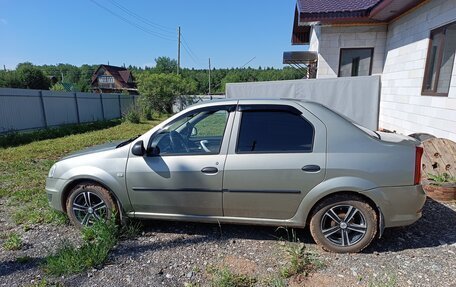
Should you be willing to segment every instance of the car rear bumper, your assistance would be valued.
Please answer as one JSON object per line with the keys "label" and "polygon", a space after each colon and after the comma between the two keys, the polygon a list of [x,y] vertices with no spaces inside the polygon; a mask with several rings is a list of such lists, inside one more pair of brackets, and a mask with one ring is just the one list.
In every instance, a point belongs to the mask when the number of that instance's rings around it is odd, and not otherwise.
{"label": "car rear bumper", "polygon": [[66,180],[55,178],[49,178],[49,176],[46,180],[46,191],[49,204],[49,205],[55,209],[63,212],[64,210],[63,206],[62,205],[62,192],[66,182]]}
{"label": "car rear bumper", "polygon": [[412,224],[418,220],[422,215],[422,209],[426,200],[426,195],[421,185],[412,185],[414,186],[384,187],[378,188],[366,191],[367,195],[379,206],[384,218],[384,226],[387,227],[404,226]]}

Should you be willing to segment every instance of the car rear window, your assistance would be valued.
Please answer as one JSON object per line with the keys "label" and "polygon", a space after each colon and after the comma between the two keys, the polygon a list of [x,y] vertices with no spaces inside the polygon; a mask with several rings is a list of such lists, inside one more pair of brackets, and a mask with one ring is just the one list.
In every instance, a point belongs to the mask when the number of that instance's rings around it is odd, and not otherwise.
{"label": "car rear window", "polygon": [[314,128],[309,122],[300,115],[294,113],[283,111],[245,111],[242,115],[237,147],[236,153],[255,153],[300,152],[311,152],[313,148]]}

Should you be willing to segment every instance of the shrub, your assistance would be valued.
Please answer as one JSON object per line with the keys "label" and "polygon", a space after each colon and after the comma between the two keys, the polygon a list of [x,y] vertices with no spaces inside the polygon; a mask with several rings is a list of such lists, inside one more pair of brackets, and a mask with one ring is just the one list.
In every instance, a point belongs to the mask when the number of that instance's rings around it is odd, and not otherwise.
{"label": "shrub", "polygon": [[131,123],[138,124],[140,123],[140,113],[134,108],[130,108],[123,116],[123,120]]}

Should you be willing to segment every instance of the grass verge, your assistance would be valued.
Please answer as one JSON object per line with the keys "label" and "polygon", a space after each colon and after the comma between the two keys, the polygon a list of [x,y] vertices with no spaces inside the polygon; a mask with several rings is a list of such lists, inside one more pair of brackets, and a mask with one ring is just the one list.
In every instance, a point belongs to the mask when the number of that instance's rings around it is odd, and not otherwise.
{"label": "grass verge", "polygon": [[74,124],[67,125],[54,128],[41,129],[25,132],[10,132],[0,136],[0,147],[4,148],[17,146],[37,141],[56,138],[71,135],[83,133],[97,130],[104,129],[115,126],[122,122],[118,119],[113,120],[93,122],[92,123]]}

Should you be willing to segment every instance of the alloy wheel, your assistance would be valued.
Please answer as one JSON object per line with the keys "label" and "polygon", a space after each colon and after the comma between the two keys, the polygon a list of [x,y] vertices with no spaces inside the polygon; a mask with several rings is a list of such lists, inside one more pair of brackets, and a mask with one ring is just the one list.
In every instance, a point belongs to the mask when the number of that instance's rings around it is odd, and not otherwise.
{"label": "alloy wheel", "polygon": [[321,231],[325,238],[333,244],[344,247],[355,245],[363,239],[368,229],[366,218],[360,210],[351,205],[337,205],[328,209],[324,214],[321,219],[320,225]]}
{"label": "alloy wheel", "polygon": [[77,220],[83,225],[88,226],[92,225],[95,221],[105,219],[107,214],[107,205],[99,196],[92,192],[84,191],[77,195],[74,199],[72,205],[73,212]]}

